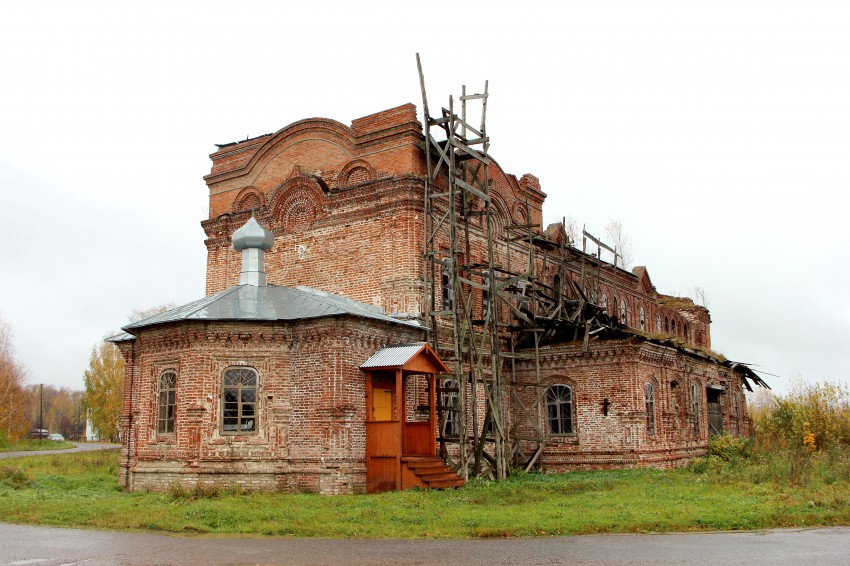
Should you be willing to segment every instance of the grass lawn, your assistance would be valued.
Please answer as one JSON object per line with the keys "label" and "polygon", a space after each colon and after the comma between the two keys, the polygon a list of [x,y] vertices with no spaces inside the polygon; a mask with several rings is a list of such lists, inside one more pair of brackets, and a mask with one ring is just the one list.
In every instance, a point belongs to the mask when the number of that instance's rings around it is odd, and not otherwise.
{"label": "grass lawn", "polygon": [[35,451],[55,450],[75,448],[73,443],[66,441],[55,441],[43,439],[20,439],[14,443],[0,438],[0,452]]}
{"label": "grass lawn", "polygon": [[850,458],[845,453],[822,474],[811,465],[801,484],[793,485],[774,473],[783,460],[735,466],[708,465],[689,470],[634,470],[579,472],[559,475],[517,474],[503,482],[471,481],[462,489],[443,491],[414,490],[373,495],[333,496],[221,492],[213,493],[174,489],[168,494],[124,493],[117,486],[117,450],[8,459],[0,462],[0,516],[4,522],[122,530],[152,530],[168,532],[313,537],[352,537],[451,538],[533,536],[604,533],[755,529],[775,527],[850,524]]}

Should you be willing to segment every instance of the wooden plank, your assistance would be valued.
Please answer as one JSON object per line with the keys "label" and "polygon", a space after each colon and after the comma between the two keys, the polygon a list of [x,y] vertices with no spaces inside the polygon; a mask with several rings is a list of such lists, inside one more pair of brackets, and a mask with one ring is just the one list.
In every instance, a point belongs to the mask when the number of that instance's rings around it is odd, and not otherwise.
{"label": "wooden plank", "polygon": [[459,179],[455,179],[455,184],[461,188],[471,193],[485,201],[485,202],[490,203],[491,201],[490,197],[478,189],[467,183]]}

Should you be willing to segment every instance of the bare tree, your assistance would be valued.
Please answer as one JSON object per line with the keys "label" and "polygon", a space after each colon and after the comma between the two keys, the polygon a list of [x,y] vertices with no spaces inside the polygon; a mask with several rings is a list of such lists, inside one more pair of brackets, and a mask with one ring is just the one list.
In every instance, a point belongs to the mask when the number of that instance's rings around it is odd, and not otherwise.
{"label": "bare tree", "polygon": [[616,248],[619,259],[620,266],[624,269],[631,269],[633,261],[632,247],[628,236],[624,230],[621,222],[616,219],[612,219],[605,228],[605,233],[610,243]]}
{"label": "bare tree", "polygon": [[564,230],[569,239],[571,247],[578,247],[580,239],[581,231],[575,219],[570,214],[564,218]]}
{"label": "bare tree", "polygon": [[705,308],[708,308],[711,298],[703,287],[699,286],[695,286],[693,290],[693,298],[696,304]]}
{"label": "bare tree", "polygon": [[165,312],[175,307],[175,305],[173,302],[164,304],[144,309],[134,309],[128,316],[128,321],[131,323]]}

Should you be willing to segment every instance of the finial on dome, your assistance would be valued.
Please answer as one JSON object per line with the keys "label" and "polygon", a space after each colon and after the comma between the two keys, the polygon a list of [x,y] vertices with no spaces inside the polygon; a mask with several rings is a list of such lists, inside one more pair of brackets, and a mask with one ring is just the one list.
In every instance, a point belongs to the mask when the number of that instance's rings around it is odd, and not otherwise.
{"label": "finial on dome", "polygon": [[270,249],[274,242],[274,234],[260,225],[254,217],[253,214],[244,225],[233,233],[232,240],[233,249],[242,252],[242,270],[240,274],[240,284],[245,284],[257,286],[266,286],[267,278],[264,268],[264,252]]}
{"label": "finial on dome", "polygon": [[261,226],[252,214],[248,221],[240,228],[233,233],[232,242],[234,250],[239,251],[249,248],[259,248],[266,251],[272,247],[274,240],[274,236],[272,232]]}

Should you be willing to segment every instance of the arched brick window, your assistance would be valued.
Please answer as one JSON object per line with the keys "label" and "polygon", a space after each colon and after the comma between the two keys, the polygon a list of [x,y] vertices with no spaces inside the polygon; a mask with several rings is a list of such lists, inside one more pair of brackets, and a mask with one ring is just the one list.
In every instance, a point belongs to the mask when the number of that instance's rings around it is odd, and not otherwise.
{"label": "arched brick window", "polygon": [[624,299],[621,299],[620,304],[620,322],[624,324],[627,324],[627,316],[626,303]]}
{"label": "arched brick window", "polygon": [[641,306],[639,310],[639,318],[640,330],[645,330],[645,311],[643,306]]}
{"label": "arched brick window", "polygon": [[660,314],[657,314],[656,319],[657,332],[661,333],[663,330],[662,323],[662,319]]}
{"label": "arched brick window", "polygon": [[655,403],[654,387],[651,382],[646,382],[645,387],[646,424],[648,435],[656,435]]}
{"label": "arched brick window", "polygon": [[546,424],[547,430],[550,434],[571,434],[574,432],[573,421],[573,400],[572,389],[569,385],[557,384],[549,387],[546,391],[545,399],[547,420]]}
{"label": "arched brick window", "polygon": [[169,370],[162,373],[159,380],[157,423],[157,434],[173,434],[175,429],[176,380],[177,378],[176,372]]}
{"label": "arched brick window", "polygon": [[255,369],[248,367],[235,367],[225,370],[223,377],[222,400],[222,433],[227,434],[252,434],[257,432],[257,399],[258,375]]}
{"label": "arched brick window", "polygon": [[607,294],[603,293],[602,296],[602,305],[601,305],[606,314],[608,314],[608,299]]}

